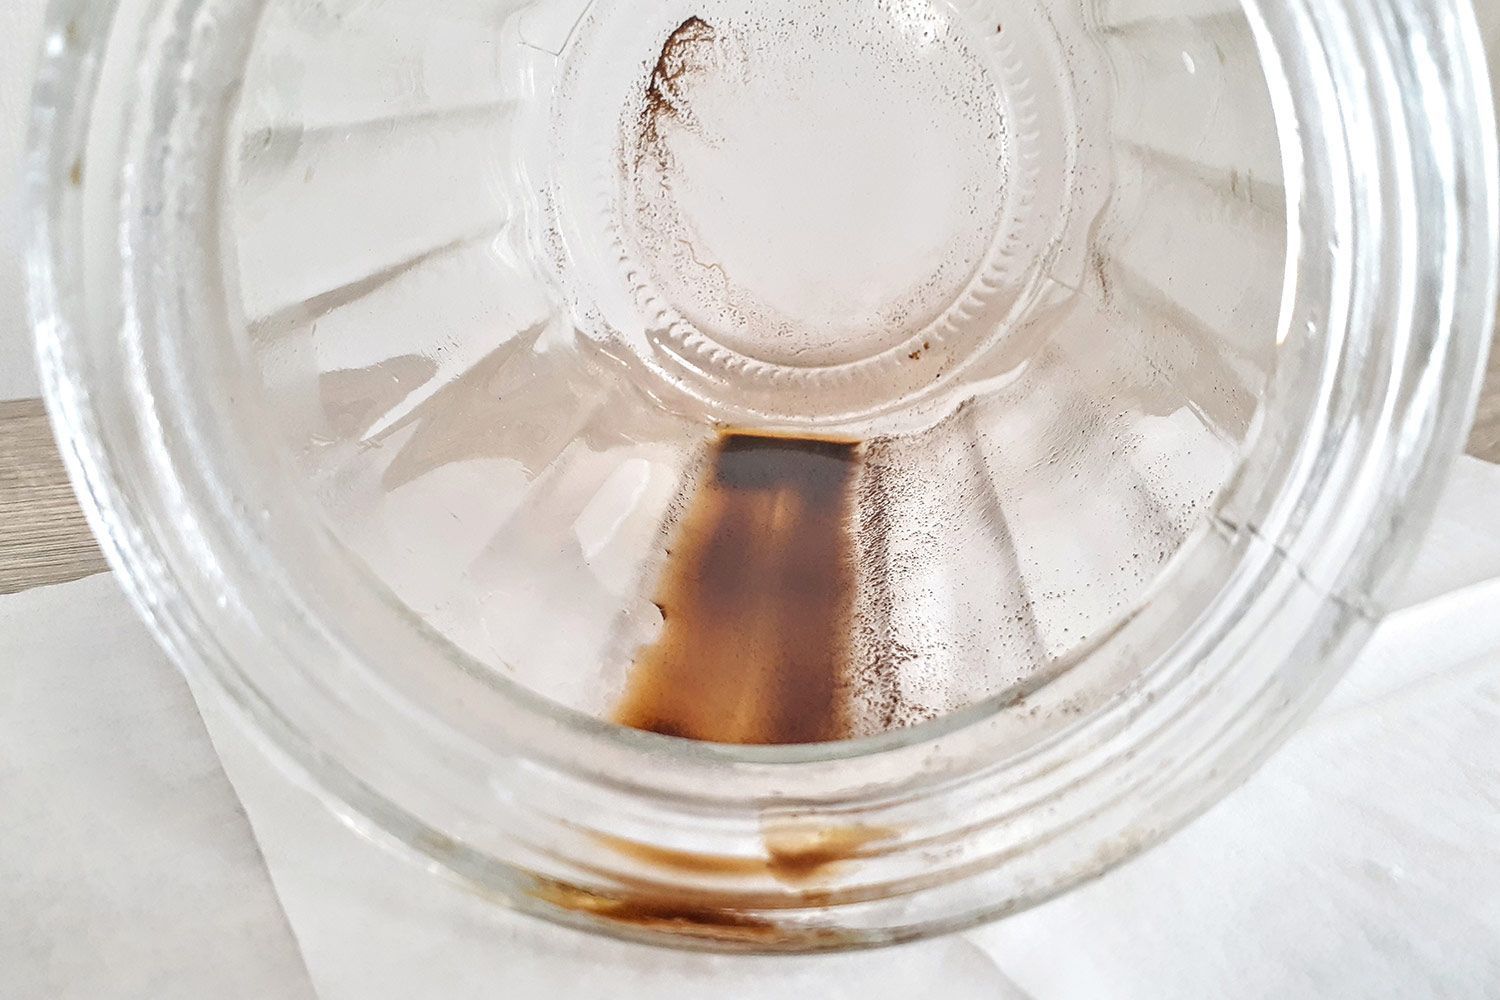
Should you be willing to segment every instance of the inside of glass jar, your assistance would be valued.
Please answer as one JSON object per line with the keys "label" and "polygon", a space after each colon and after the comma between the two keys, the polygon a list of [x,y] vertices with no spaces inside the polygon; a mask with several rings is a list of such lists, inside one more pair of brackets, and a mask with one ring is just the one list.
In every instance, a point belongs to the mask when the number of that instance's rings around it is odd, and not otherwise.
{"label": "inside of glass jar", "polygon": [[251,358],[290,461],[340,539],[408,608],[481,665],[570,709],[671,735],[738,743],[819,741],[882,733],[1033,687],[1147,599],[1171,599],[1154,583],[1207,518],[1247,445],[1275,356],[1286,261],[1287,211],[1271,101],[1248,22],[1234,2],[918,0],[537,0],[325,0],[269,3],[255,37],[227,159],[225,249]]}

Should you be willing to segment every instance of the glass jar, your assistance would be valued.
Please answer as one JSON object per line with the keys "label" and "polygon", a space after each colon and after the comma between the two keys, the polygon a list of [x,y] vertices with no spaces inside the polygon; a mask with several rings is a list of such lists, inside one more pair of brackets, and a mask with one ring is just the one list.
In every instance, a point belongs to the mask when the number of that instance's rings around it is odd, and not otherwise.
{"label": "glass jar", "polygon": [[[397,3],[230,0],[57,0],[51,10],[28,157],[32,305],[48,401],[76,487],[125,586],[177,663],[221,688],[265,745],[364,829],[487,897],[552,921],[654,943],[772,952],[841,949],[915,939],[994,919],[1066,890],[1163,838],[1236,785],[1326,691],[1376,623],[1468,426],[1495,300],[1497,162],[1488,90],[1472,14],[1458,2],[992,4],[973,0],[865,4]],[[770,746],[682,739],[609,721],[634,656],[666,627],[650,599],[671,539],[726,433],[861,442],[844,655],[883,683],[859,689],[843,740]]]}

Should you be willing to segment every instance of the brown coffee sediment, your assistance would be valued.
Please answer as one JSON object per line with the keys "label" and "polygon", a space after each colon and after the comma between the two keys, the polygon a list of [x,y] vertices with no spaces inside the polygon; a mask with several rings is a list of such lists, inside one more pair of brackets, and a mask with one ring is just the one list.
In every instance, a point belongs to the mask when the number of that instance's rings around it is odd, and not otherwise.
{"label": "brown coffee sediment", "polygon": [[667,168],[669,158],[664,141],[663,126],[668,119],[682,122],[685,116],[685,105],[681,87],[692,74],[702,72],[709,64],[712,49],[717,37],[714,28],[699,17],[691,16],[682,21],[666,39],[648,78],[639,117],[636,141],[635,163],[638,168],[649,154],[663,171]]}
{"label": "brown coffee sediment", "polygon": [[[858,569],[856,533],[884,529],[883,520],[861,517],[859,484],[866,451],[860,442],[772,436],[734,432],[722,434],[674,532],[654,601],[664,617],[661,636],[638,655],[614,719],[623,725],[690,739],[733,744],[783,744],[831,741],[854,736],[852,703],[890,664],[855,664],[853,640]],[[872,853],[895,832],[887,827],[784,822],[768,816],[762,828],[763,857],[709,855],[604,836],[595,839],[616,852],[659,872],[732,884],[765,876],[799,891],[808,906],[824,906],[822,886],[844,865]],[[828,931],[781,926],[757,914],[763,902],[756,893],[692,895],[641,883],[604,894],[554,886],[541,899],[614,923],[721,941],[765,944]]]}
{"label": "brown coffee sediment", "polygon": [[829,928],[802,926],[777,920],[766,908],[784,909],[790,899],[783,893],[769,897],[764,889],[743,888],[743,880],[765,875],[794,890],[803,907],[828,907],[833,897],[821,884],[845,864],[875,852],[875,845],[894,836],[893,829],[866,825],[814,826],[771,822],[764,830],[765,857],[728,857],[662,847],[610,836],[595,835],[596,842],[657,872],[706,880],[695,890],[668,889],[653,881],[616,876],[616,884],[607,890],[587,889],[548,879],[538,881],[530,895],[546,903],[611,923],[722,942],[794,944],[836,943],[843,935]]}
{"label": "brown coffee sediment", "polygon": [[852,532],[855,479],[862,453],[858,442],[724,433],[716,443],[710,467],[677,530],[655,601],[665,618],[661,638],[638,657],[614,719],[620,724],[674,736],[730,744],[789,744],[837,740],[851,736],[848,706],[855,571]]}
{"label": "brown coffee sediment", "polygon": [[657,930],[684,937],[723,942],[773,944],[796,939],[789,932],[762,918],[746,914],[735,909],[704,906],[669,895],[610,895],[547,880],[540,883],[529,893],[535,898],[563,909],[592,916],[611,923],[647,930]]}

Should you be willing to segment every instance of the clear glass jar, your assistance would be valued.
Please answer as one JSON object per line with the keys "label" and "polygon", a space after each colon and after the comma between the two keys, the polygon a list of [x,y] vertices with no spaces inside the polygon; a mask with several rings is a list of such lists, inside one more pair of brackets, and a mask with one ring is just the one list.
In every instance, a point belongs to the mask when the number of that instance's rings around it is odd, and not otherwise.
{"label": "clear glass jar", "polygon": [[[1004,915],[1065,890],[1161,839],[1234,786],[1327,690],[1376,622],[1468,425],[1495,300],[1497,158],[1487,85],[1471,13],[1460,3],[1159,4],[1136,0],[996,8],[980,0],[873,4],[394,3],[224,0],[58,0],[51,11],[28,160],[32,305],[48,398],[75,484],[124,583],[177,662],[218,685],[280,758],[309,775],[336,809],[487,897],[553,921],[655,943],[766,951],[834,950],[924,937]],[[850,653],[892,669],[905,715],[857,705],[853,740],[780,746],[698,742],[624,728],[606,718],[630,658],[663,624],[641,619],[666,522],[722,427],[860,440],[888,487],[882,551],[858,551],[888,609]]]}

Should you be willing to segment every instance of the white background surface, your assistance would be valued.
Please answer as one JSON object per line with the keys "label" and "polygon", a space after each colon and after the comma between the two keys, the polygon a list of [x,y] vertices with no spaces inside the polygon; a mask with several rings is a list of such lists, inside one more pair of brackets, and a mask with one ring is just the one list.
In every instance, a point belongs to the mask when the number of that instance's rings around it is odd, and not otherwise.
{"label": "white background surface", "polygon": [[298,954],[237,798],[224,777],[187,688],[126,603],[111,575],[0,598],[0,998],[7,1000],[301,1000],[311,996]]}
{"label": "white background surface", "polygon": [[23,142],[31,76],[40,39],[44,0],[0,0],[0,400],[31,397],[38,394],[36,378],[31,361],[23,294],[18,215],[18,159]]}
{"label": "white background surface", "polygon": [[[1467,463],[1467,479],[1448,495],[1446,514],[1409,584],[1409,608],[1394,618],[1318,718],[1245,787],[1167,845],[1068,897],[977,933],[882,954],[771,963],[644,951],[547,929],[473,900],[363,840],[275,770],[211,709],[209,723],[256,828],[258,850],[181,683],[106,577],[0,599],[0,993],[3,1000],[310,996],[307,974],[324,1000],[511,998],[845,996],[863,1000],[934,995],[1004,999],[1022,989],[1040,998],[1500,997],[1500,662],[1495,513],[1500,484],[1493,468]],[[0,399],[36,395],[21,298],[14,172],[43,0],[0,0]],[[1484,5],[1489,35],[1500,23],[1500,4]],[[286,921],[260,861],[265,851]]]}

